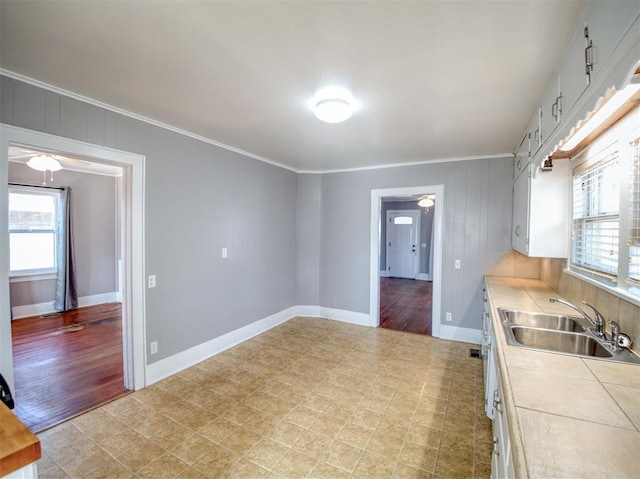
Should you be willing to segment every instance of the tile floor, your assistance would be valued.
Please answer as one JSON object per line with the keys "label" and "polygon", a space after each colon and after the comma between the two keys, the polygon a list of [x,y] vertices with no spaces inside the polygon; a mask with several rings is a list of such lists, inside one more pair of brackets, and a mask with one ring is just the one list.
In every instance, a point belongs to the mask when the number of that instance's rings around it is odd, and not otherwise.
{"label": "tile floor", "polygon": [[43,456],[38,463],[40,478],[221,478],[489,478],[492,449],[491,423],[483,414],[482,362],[467,355],[470,345],[378,328],[374,329],[315,318],[296,318],[167,379],[41,433]]}

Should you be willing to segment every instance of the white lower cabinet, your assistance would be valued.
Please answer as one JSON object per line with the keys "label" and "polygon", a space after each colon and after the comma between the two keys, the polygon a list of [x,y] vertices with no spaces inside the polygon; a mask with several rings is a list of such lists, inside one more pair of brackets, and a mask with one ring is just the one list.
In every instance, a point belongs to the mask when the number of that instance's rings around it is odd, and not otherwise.
{"label": "white lower cabinet", "polygon": [[509,435],[508,422],[506,414],[504,410],[503,394],[500,376],[497,372],[496,379],[496,387],[494,390],[493,401],[495,412],[492,424],[493,438],[493,446],[491,475],[491,479],[514,478],[515,476],[511,452],[511,445]]}
{"label": "white lower cabinet", "polygon": [[483,329],[487,329],[488,343],[487,353],[485,359],[485,407],[486,415],[492,420],[493,446],[491,474],[491,479],[515,478],[512,458],[507,415],[505,411],[504,398],[499,367],[498,366],[495,336],[490,317],[490,313],[486,312]]}

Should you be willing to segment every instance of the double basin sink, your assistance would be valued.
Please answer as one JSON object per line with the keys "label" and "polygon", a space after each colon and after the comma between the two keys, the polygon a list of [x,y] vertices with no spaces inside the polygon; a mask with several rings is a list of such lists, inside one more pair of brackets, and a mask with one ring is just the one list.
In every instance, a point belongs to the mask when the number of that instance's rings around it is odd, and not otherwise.
{"label": "double basin sink", "polygon": [[590,324],[584,319],[580,317],[499,308],[500,319],[504,330],[507,343],[514,346],[586,357],[640,364],[640,358],[626,348],[614,347],[608,342],[595,336],[590,329]]}

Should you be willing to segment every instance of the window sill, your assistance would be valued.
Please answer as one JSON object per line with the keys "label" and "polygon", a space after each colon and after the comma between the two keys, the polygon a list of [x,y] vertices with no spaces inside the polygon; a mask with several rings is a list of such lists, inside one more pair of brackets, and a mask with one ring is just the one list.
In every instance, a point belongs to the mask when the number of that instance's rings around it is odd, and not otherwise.
{"label": "window sill", "polygon": [[21,273],[14,276],[10,275],[9,279],[10,283],[29,282],[33,281],[50,280],[52,279],[55,280],[57,276],[55,272],[53,273]]}
{"label": "window sill", "polygon": [[581,274],[566,267],[563,271],[567,274],[599,288],[621,299],[640,307],[640,298],[632,295],[625,291],[619,288],[615,287],[608,286],[589,277]]}

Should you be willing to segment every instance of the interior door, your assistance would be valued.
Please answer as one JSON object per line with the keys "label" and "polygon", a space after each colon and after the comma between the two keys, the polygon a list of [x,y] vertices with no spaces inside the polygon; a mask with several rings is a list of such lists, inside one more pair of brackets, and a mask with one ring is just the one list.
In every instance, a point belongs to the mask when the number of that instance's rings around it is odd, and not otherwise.
{"label": "interior door", "polygon": [[387,212],[387,275],[391,277],[416,279],[418,275],[419,236],[420,224],[419,226],[420,215],[420,211],[416,210],[400,211],[393,210]]}

